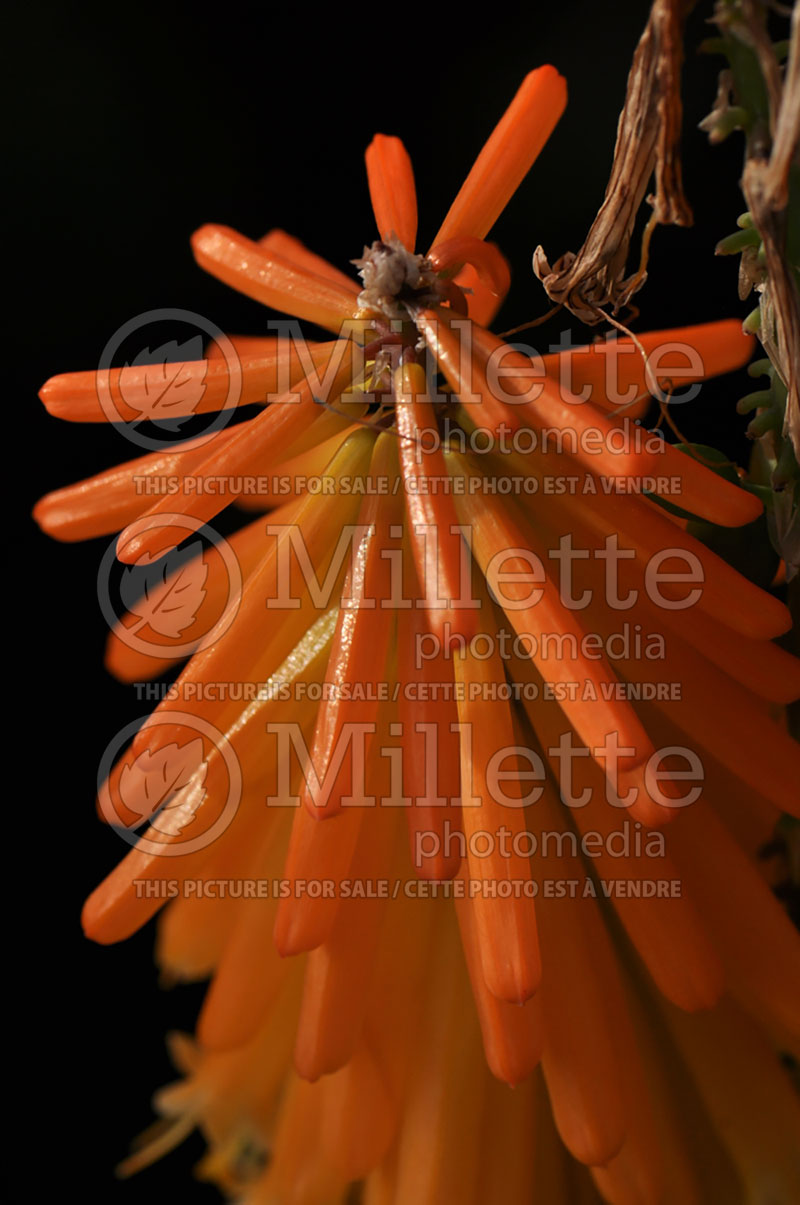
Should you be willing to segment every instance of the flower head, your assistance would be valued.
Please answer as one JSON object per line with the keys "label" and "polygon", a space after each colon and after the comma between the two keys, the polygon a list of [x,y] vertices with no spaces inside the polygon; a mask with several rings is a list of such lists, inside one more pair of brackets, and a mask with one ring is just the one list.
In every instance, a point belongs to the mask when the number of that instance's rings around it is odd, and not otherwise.
{"label": "flower head", "polygon": [[[776,597],[743,578],[692,533],[694,518],[733,527],[758,518],[757,496],[629,420],[633,408],[677,373],[697,379],[741,365],[750,350],[736,323],[723,322],[540,357],[510,346],[486,329],[510,283],[506,261],[485,238],[554,126],[565,102],[564,82],[551,67],[531,73],[481,153],[426,255],[416,252],[416,197],[410,160],[400,141],[379,134],[367,150],[367,174],[379,236],[356,262],[361,286],[278,230],[256,243],[220,226],[203,227],[192,240],[198,263],[250,297],[334,333],[333,342],[234,339],[235,365],[217,350],[186,372],[205,383],[200,409],[269,402],[255,418],[140,459],[41,501],[41,525],[67,540],[119,530],[120,561],[151,565],[233,502],[251,506],[250,479],[289,482],[257,495],[272,510],[230,537],[242,585],[231,600],[219,565],[202,574],[202,604],[217,621],[100,789],[101,812],[151,821],[123,862],[86,902],[86,932],[103,943],[127,937],[161,907],[165,879],[180,887],[163,914],[157,957],[177,979],[212,977],[194,1045],[181,1040],[174,1053],[185,1078],[157,1102],[172,1126],[131,1162],[137,1166],[199,1124],[211,1148],[201,1170],[249,1202],[338,1202],[360,1180],[366,1202],[574,1200],[573,1184],[613,1202],[708,1200],[707,1153],[730,1200],[757,1200],[766,1167],[778,1201],[792,1199],[787,1085],[763,1033],[784,1042],[796,1020],[798,952],[789,924],[751,856],[784,809],[797,806],[798,752],[770,707],[800,696],[798,662],[772,642],[790,623]],[[148,384],[139,368],[55,378],[42,391],[51,411],[80,422],[101,418],[103,391],[125,420]],[[169,633],[144,653],[121,618],[110,638],[109,665],[123,679],[141,680],[175,664]],[[610,393],[608,368],[625,350],[625,407]],[[173,595],[183,566],[157,583],[147,616]],[[177,486],[153,502],[134,481],[169,476]],[[225,825],[232,756],[240,776],[237,814]],[[202,736],[186,742],[187,714]]]}

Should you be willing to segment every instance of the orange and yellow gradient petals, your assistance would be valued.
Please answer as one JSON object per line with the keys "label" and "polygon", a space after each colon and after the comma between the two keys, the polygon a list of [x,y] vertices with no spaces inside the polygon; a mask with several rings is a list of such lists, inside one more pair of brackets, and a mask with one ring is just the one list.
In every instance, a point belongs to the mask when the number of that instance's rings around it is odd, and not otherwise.
{"label": "orange and yellow gradient petals", "polygon": [[752,1019],[727,999],[714,1011],[687,1016],[664,1004],[663,1010],[669,1029],[723,1143],[742,1178],[745,1200],[796,1201],[800,1196],[800,1159],[798,1155],[798,1135],[800,1131],[800,1108],[788,1074]]}
{"label": "orange and yellow gradient petals", "polygon": [[[473,268],[478,281],[494,301],[495,308],[499,307],[508,292],[511,281],[511,273],[508,263],[497,247],[480,239],[461,236],[436,245],[427,257],[435,269],[443,276],[455,276],[457,283],[464,287],[460,279],[464,266],[469,265]],[[467,297],[468,311],[471,317],[476,318],[474,310],[469,308],[470,299]],[[482,292],[478,303],[482,302],[484,296]]]}
{"label": "orange and yellow gradient petals", "polygon": [[546,375],[561,386],[566,394],[589,401],[604,410],[632,420],[642,416],[648,408],[654,384],[664,391],[670,386],[684,389],[693,383],[736,370],[748,363],[753,354],[754,338],[742,332],[740,320],[726,319],[697,325],[637,333],[636,342],[630,337],[611,338],[588,345],[542,355]]}
{"label": "orange and yellow gradient petals", "polygon": [[[157,677],[183,658],[169,655],[175,643],[174,628],[159,629],[158,615],[163,610],[167,613],[180,601],[182,589],[194,593],[195,584],[202,583],[203,597],[191,623],[180,631],[180,644],[186,646],[193,642],[212,643],[214,626],[220,625],[230,598],[232,586],[229,565],[223,557],[201,551],[183,562],[146,592],[145,605],[120,617],[107,638],[105,666],[118,680],[129,683],[142,682]],[[227,537],[227,546],[235,559],[243,585],[253,574],[264,555],[266,546],[265,519],[258,519]],[[281,506],[272,517],[275,522],[290,522],[300,507],[297,501]],[[148,638],[140,643],[134,639],[144,627]],[[163,656],[158,654],[158,647],[163,645]],[[154,619],[154,627],[147,620]]]}
{"label": "orange and yellow gradient petals", "polygon": [[532,1078],[512,1089],[487,1074],[485,1078],[485,1104],[481,1134],[481,1159],[478,1198],[482,1205],[529,1205],[534,1201],[551,1199],[542,1195],[537,1179],[537,1145],[535,1141],[537,1101],[537,1082]]}
{"label": "orange and yellow gradient petals", "polygon": [[[541,699],[543,680],[529,660],[517,657],[512,660],[514,681],[536,685],[539,698],[523,700],[530,724],[549,760],[552,772],[561,785],[562,797],[582,835],[599,833],[603,841],[592,851],[592,864],[599,878],[610,883],[619,880],[636,884],[652,879],[655,873],[661,880],[680,881],[680,870],[663,846],[666,836],[658,835],[653,848],[636,831],[626,809],[615,808],[608,800],[604,773],[585,749],[572,759],[562,755],[563,737],[568,735],[557,703]],[[623,892],[611,894],[611,903],[659,990],[679,1007],[692,1011],[713,1006],[722,992],[724,979],[721,963],[693,900],[685,886],[676,898]]]}
{"label": "orange and yellow gradient petals", "polygon": [[[232,1049],[247,1044],[257,1033],[283,986],[291,964],[280,957],[271,937],[278,901],[274,893],[266,898],[256,896],[239,900],[234,924],[216,966],[216,972],[206,995],[197,1025],[198,1038],[206,1050]],[[282,873],[289,830],[288,817],[273,814],[266,826],[266,834],[253,862],[252,876],[259,882],[275,882]]]}
{"label": "orange and yellow gradient petals", "polygon": [[[133,749],[138,753],[147,747],[151,751],[176,738],[168,717],[171,712],[185,710],[188,701],[195,716],[208,720],[221,730],[236,723],[242,707],[235,701],[209,697],[202,687],[205,682],[266,682],[319,619],[320,612],[331,605],[330,600],[338,598],[346,570],[347,528],[356,521],[358,503],[355,486],[365,480],[374,439],[363,428],[347,439],[327,468],[332,477],[345,476],[354,481],[354,495],[339,497],[334,508],[324,496],[309,494],[302,499],[291,523],[276,524],[261,562],[245,584],[235,623],[210,646],[195,654],[174,684],[174,690],[156,706],[149,725],[134,736]],[[252,631],[264,632],[263,638],[254,645]],[[265,631],[264,614],[266,609],[268,620]]]}
{"label": "orange and yellow gradient petals", "polygon": [[407,611],[398,613],[398,716],[402,729],[404,794],[409,800],[406,811],[411,853],[416,873],[425,879],[444,880],[454,877],[461,863],[460,837],[461,828],[458,714],[453,692],[453,668],[436,637],[428,631],[421,608],[413,607]]}
{"label": "orange and yellow gradient petals", "polygon": [[[130,936],[164,904],[165,896],[138,890],[137,883],[168,878],[180,885],[188,877],[197,875],[211,857],[221,857],[224,846],[234,849],[252,840],[253,829],[264,822],[263,803],[270,777],[276,773],[276,755],[264,756],[264,727],[271,720],[277,721],[284,707],[278,696],[282,686],[292,690],[298,683],[321,682],[333,628],[333,614],[316,623],[266,684],[265,697],[248,705],[225,734],[242,771],[245,788],[235,819],[217,840],[188,854],[170,857],[168,866],[161,846],[175,839],[150,829],[144,834],[152,844],[145,848],[135,847],[88,898],[83,911],[84,929],[90,938],[106,945]],[[176,808],[182,804],[189,815],[184,834],[191,838],[191,825],[202,827],[206,811],[217,809],[231,787],[230,772],[219,749],[214,747],[177,797]],[[314,706],[303,699],[294,718],[308,722],[313,714]]]}
{"label": "orange and yellow gradient petals", "polygon": [[220,280],[264,305],[318,325],[339,335],[343,324],[353,317],[355,305],[354,293],[342,285],[299,266],[225,226],[209,224],[202,227],[192,236],[192,247],[198,264]]}
{"label": "orange and yellow gradient petals", "polygon": [[779,1027],[797,1039],[800,1035],[800,937],[778,900],[720,820],[704,801],[692,805],[670,832],[670,846],[723,960],[729,989],[761,1019]]}
{"label": "orange and yellow gradient petals", "polygon": [[[574,1157],[587,1164],[605,1164],[621,1149],[628,1121],[619,1070],[618,1021],[609,1002],[609,981],[617,972],[595,900],[582,897],[581,890],[547,891],[543,885],[545,880],[560,884],[583,883],[585,876],[581,862],[553,842],[542,852],[543,833],[564,831],[563,809],[549,779],[532,810],[532,829],[539,838],[533,863],[541,888],[536,901],[542,956],[542,982],[541,987],[544,1040],[542,1067],[560,1136]],[[631,1048],[625,1050],[624,1057],[637,1057]]]}
{"label": "orange and yellow gradient petals", "polygon": [[399,555],[403,501],[394,485],[399,477],[394,436],[386,432],[376,440],[367,480],[372,488],[360,507],[358,526],[361,535],[344,589],[326,679],[331,688],[320,702],[309,771],[314,775],[302,791],[303,805],[320,821],[339,813],[345,801],[359,796],[355,747],[349,757],[345,743],[352,733],[367,757],[372,741],[382,684],[387,675],[387,661],[395,620],[391,558],[388,554],[393,545]]}
{"label": "orange and yellow gradient petals", "polygon": [[[764,511],[760,500],[737,485],[722,478],[709,467],[665,442],[656,450],[645,447],[617,451],[611,431],[615,428],[605,413],[590,402],[579,402],[546,376],[535,371],[533,362],[520,353],[504,351],[502,340],[479,327],[474,327],[475,348],[486,361],[493,355],[503,355],[503,390],[513,403],[499,402],[505,422],[574,432],[577,440],[576,457],[588,470],[612,476],[653,477],[656,485],[672,476],[680,480],[681,507],[701,517],[724,526],[739,526],[755,520]],[[596,431],[603,433],[605,447],[596,441]]]}
{"label": "orange and yellow gradient petals", "polygon": [[337,419],[341,429],[333,429],[330,435],[317,443],[295,452],[296,444],[287,452],[287,459],[276,466],[273,474],[268,478],[260,478],[258,491],[241,493],[235,500],[239,510],[263,512],[281,506],[289,499],[299,499],[307,495],[310,488],[325,489],[327,485],[325,469],[346,438],[357,430],[358,423],[342,424],[330,411],[315,420],[312,430],[319,425],[318,434],[322,437],[325,418]]}
{"label": "orange and yellow gradient petals", "polygon": [[[508,506],[498,507],[496,498],[482,498],[468,489],[457,497],[457,509],[466,529],[470,529],[474,556],[486,577],[489,588],[497,595],[515,632],[531,640],[531,647],[537,650],[533,658],[543,676],[553,683],[592,682],[592,694],[564,691],[559,705],[587,748],[606,763],[609,777],[615,787],[626,781],[653,753],[652,743],[629,702],[614,698],[614,687],[619,680],[605,661],[587,658],[581,650],[585,632],[575,613],[562,604],[557,586],[545,569],[546,555],[533,538],[533,528],[525,528]],[[632,814],[647,824],[663,824],[672,818],[668,810],[655,804],[646,792],[640,791],[632,807]],[[556,660],[542,657],[542,634],[556,632],[573,638],[564,643],[564,654]],[[455,472],[474,476],[468,460],[452,451],[445,456]]]}
{"label": "orange and yellow gradient petals", "polygon": [[330,1165],[349,1182],[360,1180],[380,1162],[393,1139],[397,1123],[397,1106],[384,1073],[367,1044],[362,1041],[348,1062],[336,1072],[325,1077],[322,1083],[324,1102],[319,1136],[321,1147]]}
{"label": "orange and yellow gradient petals", "polygon": [[[369,887],[388,880],[393,860],[392,853],[398,834],[398,811],[379,805],[370,811],[362,824],[347,880],[353,888],[353,895],[340,899],[332,929],[324,943],[308,955],[294,1055],[295,1068],[304,1078],[314,1080],[343,1066],[355,1052],[361,1037],[369,997],[368,991],[385,911],[389,903],[386,895]],[[379,763],[372,766],[368,781],[371,790],[380,798],[386,795],[387,767]],[[339,820],[318,823],[327,828]]]}
{"label": "orange and yellow gradient petals", "polygon": [[[564,446],[587,471],[611,477],[652,478],[660,487],[672,477],[680,480],[681,506],[705,519],[726,526],[737,526],[755,520],[764,509],[757,498],[662,440],[657,451],[644,446],[618,450],[619,430],[604,412],[590,402],[582,402],[566,393],[530,358],[509,348],[502,340],[478,326],[449,316],[441,307],[435,312],[425,311],[417,322],[453,389],[468,403],[480,403],[472,420],[492,429],[504,424],[515,429],[522,427],[564,433]],[[493,389],[487,379],[486,370],[493,356],[498,377]]]}
{"label": "orange and yellow gradient petals", "polygon": [[285,957],[316,949],[326,941],[336,920],[340,900],[325,893],[313,893],[304,889],[306,884],[317,881],[336,883],[349,876],[354,854],[365,818],[365,809],[357,807],[346,809],[323,824],[298,801],[293,820],[290,842],[283,877],[287,885],[287,894],[279,900],[274,932],[274,942],[280,954]]}
{"label": "orange and yellow gradient petals", "polygon": [[317,1132],[321,1126],[325,1099],[322,1086],[310,1084],[296,1076],[291,1075],[278,1114],[278,1124],[273,1146],[273,1155],[266,1173],[240,1199],[242,1205],[274,1205],[278,1202],[290,1202],[294,1205],[344,1205],[348,1188],[345,1179],[332,1168],[320,1147],[309,1143],[309,1136]]}
{"label": "orange and yellow gradient petals", "polygon": [[437,956],[432,960],[423,1007],[426,1021],[420,1032],[394,1156],[394,1200],[422,1205],[439,1205],[456,1200],[461,1205],[480,1205],[477,1183],[485,1077],[478,1024],[469,996],[469,985],[450,903],[428,901],[432,911],[446,913],[436,921],[442,928],[437,939]]}
{"label": "orange and yellow gradient petals", "polygon": [[295,393],[291,392],[259,414],[254,420],[236,427],[232,437],[220,451],[214,449],[197,468],[196,476],[202,481],[214,477],[216,488],[197,490],[195,481],[184,478],[177,492],[164,495],[130,527],[121,532],[118,542],[118,557],[126,563],[135,563],[142,555],[158,556],[184,539],[185,527],[172,528],[162,516],[179,513],[201,524],[208,522],[237,497],[237,482],[243,475],[272,473],[303,431],[319,416],[321,409],[316,400],[316,390],[331,398],[339,397],[351,379],[352,344],[343,342],[338,345],[340,354],[329,381],[322,385],[317,376],[304,380]]}
{"label": "orange and yellow gradient petals", "polygon": [[[473,906],[469,898],[469,879],[463,874],[461,880],[464,886],[464,896],[455,898],[461,939],[481,1028],[485,1058],[492,1073],[498,1080],[515,1088],[528,1078],[539,1064],[544,1041],[541,994],[537,992],[522,1006],[499,999],[489,991],[484,977]],[[533,908],[532,899],[528,905]]]}
{"label": "orange and yellow gradient petals", "polygon": [[336,283],[356,297],[360,288],[354,279],[338,269],[325,259],[309,249],[297,238],[278,228],[274,228],[259,240],[259,244],[267,250],[276,254],[300,269],[310,271],[330,282]]}
{"label": "orange and yellow gradient petals", "polygon": [[[529,857],[513,852],[515,837],[526,832],[526,808],[518,771],[517,741],[509,702],[498,696],[506,678],[499,652],[479,660],[468,647],[454,654],[455,679],[459,690],[458,705],[461,751],[462,822],[467,848],[467,863],[476,940],[487,988],[501,1000],[521,1005],[538,990],[541,968],[535,913],[531,894],[525,895],[525,884],[532,880]],[[502,827],[511,832],[511,848],[507,856],[496,836]]]}
{"label": "orange and yellow gradient petals", "polygon": [[192,473],[206,460],[211,449],[221,451],[232,439],[235,430],[221,430],[208,439],[200,438],[176,445],[173,449],[149,453],[89,478],[45,495],[37,504],[33,513],[35,520],[48,535],[67,542],[88,539],[118,531],[142,515],[153,502],[147,486],[151,480],[179,478]]}
{"label": "orange and yellow gradient petals", "polygon": [[399,138],[376,133],[365,154],[366,167],[371,202],[380,237],[384,242],[396,236],[408,251],[414,252],[417,229],[417,203],[413,169],[408,152]]}
{"label": "orange and yellow gradient petals", "polygon": [[[442,640],[448,630],[470,636],[475,631],[475,609],[470,603],[468,559],[452,496],[444,487],[448,484],[447,470],[438,439],[438,429],[423,368],[417,364],[406,364],[396,371],[394,381],[399,454],[406,498],[410,540],[429,628]],[[432,478],[438,481],[439,489],[431,489]]]}
{"label": "orange and yellow gradient petals", "polygon": [[[643,574],[653,562],[662,573],[657,589],[664,599],[686,606],[689,585],[700,586],[690,604],[704,611],[714,620],[754,640],[766,640],[785,633],[791,626],[791,614],[779,599],[742,576],[736,569],[693,536],[670,520],[662,508],[644,498],[605,493],[596,481],[590,506],[580,494],[564,494],[553,500],[557,505],[541,510],[536,520],[558,537],[579,526],[583,538],[619,539],[623,558],[634,551],[637,571]],[[562,458],[538,450],[528,453],[509,452],[506,459],[509,471],[525,473],[540,479],[565,466]],[[679,572],[683,575],[673,583],[665,575]],[[469,407],[472,416],[478,407]]]}
{"label": "orange and yellow gradient petals", "polygon": [[72,422],[141,422],[145,419],[172,419],[266,403],[269,397],[285,392],[304,376],[325,371],[332,356],[337,356],[337,341],[318,344],[272,339],[246,346],[244,340],[231,341],[230,348],[213,343],[206,359],[173,363],[137,364],[100,371],[83,371],[58,375],[47,381],[40,391],[40,398],[51,415]]}
{"label": "orange and yellow gradient petals", "polygon": [[529,73],[505,113],[485,144],[454,201],[432,245],[459,236],[485,237],[510,200],[549,138],[566,105],[566,82],[552,66],[545,65]]}

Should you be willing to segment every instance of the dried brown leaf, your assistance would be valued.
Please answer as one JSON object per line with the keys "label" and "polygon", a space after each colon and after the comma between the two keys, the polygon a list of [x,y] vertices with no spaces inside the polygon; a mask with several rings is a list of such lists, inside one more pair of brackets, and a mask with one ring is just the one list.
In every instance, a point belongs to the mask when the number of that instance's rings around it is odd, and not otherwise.
{"label": "dried brown leaf", "polygon": [[[603,320],[601,308],[610,304],[617,313],[643,284],[646,278],[647,243],[654,224],[691,225],[692,214],[683,192],[679,148],[682,109],[679,89],[683,25],[692,0],[654,0],[646,27],[636,49],[629,76],[625,102],[619,121],[613,164],[604,201],[580,252],[563,254],[551,267],[541,246],[536,249],[533,260],[534,271],[554,304],[563,304],[587,324]],[[643,243],[642,263],[633,275],[624,275],[636,217],[655,172],[655,194],[646,198],[654,210]]]}

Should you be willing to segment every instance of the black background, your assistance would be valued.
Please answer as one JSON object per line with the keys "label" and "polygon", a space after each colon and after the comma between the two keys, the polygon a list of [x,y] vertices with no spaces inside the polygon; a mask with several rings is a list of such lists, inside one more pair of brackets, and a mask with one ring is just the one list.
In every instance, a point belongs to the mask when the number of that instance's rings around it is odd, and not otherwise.
{"label": "black background", "polygon": [[[552,258],[579,247],[603,195],[630,58],[646,15],[645,3],[488,4],[480,21],[453,4],[409,6],[346,5],[320,13],[307,5],[185,4],[29,7],[11,36],[13,190],[20,206],[6,227],[9,254],[19,253],[20,281],[13,287],[15,330],[4,357],[14,373],[4,399],[13,433],[6,443],[7,470],[23,489],[23,514],[14,521],[26,545],[6,566],[11,606],[9,655],[18,647],[24,658],[7,685],[8,702],[22,717],[22,739],[6,752],[23,770],[7,809],[6,860],[23,874],[7,915],[12,987],[32,1028],[24,1049],[32,1101],[19,1109],[36,1151],[21,1167],[36,1196],[70,1187],[81,1200],[144,1201],[177,1188],[192,1201],[217,1200],[214,1190],[191,1182],[189,1169],[203,1150],[199,1139],[131,1182],[116,1183],[111,1172],[132,1137],[150,1122],[149,1094],[172,1075],[162,1040],[167,1028],[190,1028],[201,994],[193,988],[160,993],[152,963],[152,927],[118,949],[86,944],[78,927],[81,899],[125,852],[118,838],[96,823],[92,798],[98,759],[118,729],[146,708],[102,670],[105,630],[96,599],[96,570],[107,541],[61,546],[39,534],[28,516],[37,496],[137,453],[113,430],[65,424],[46,416],[35,393],[53,373],[94,367],[109,336],[133,315],[169,305],[198,311],[229,332],[259,333],[264,312],[197,269],[188,238],[203,221],[220,221],[256,238],[273,225],[285,227],[343,268],[374,235],[361,154],[375,130],[403,136],[416,166],[423,242],[432,236],[474,157],[527,71],[549,60],[568,78],[570,101],[556,133],[492,234],[514,265],[513,292],[499,319],[500,330],[544,313],[546,300],[528,265],[539,242]],[[638,330],[747,313],[736,299],[736,261],[713,258],[713,249],[743,207],[737,188],[742,153],[738,138],[712,151],[696,125],[712,105],[718,64],[689,50],[686,67],[685,182],[697,221],[693,229],[657,231]],[[742,378],[708,386],[692,408],[689,433],[742,458],[744,426],[733,405],[749,384]],[[706,36],[702,3],[690,24],[690,48]]]}

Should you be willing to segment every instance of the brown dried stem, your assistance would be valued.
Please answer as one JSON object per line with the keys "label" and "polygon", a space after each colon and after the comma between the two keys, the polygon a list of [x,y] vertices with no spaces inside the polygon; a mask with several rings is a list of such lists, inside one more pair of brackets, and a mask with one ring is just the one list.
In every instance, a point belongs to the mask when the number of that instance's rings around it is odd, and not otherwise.
{"label": "brown dried stem", "polygon": [[654,224],[691,225],[692,214],[683,192],[679,151],[681,119],[680,80],[683,26],[693,0],[654,0],[646,27],[636,49],[629,76],[625,102],[619,120],[613,165],[604,200],[580,252],[563,254],[551,267],[540,245],[533,256],[533,269],[554,304],[563,304],[588,325],[603,321],[602,307],[610,304],[617,313],[646,280],[647,246],[643,246],[640,267],[626,279],[625,270],[636,217],[655,171],[656,193],[646,198],[654,211],[648,227],[648,236]]}

